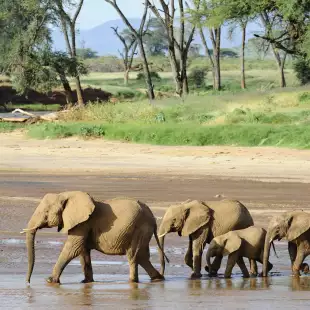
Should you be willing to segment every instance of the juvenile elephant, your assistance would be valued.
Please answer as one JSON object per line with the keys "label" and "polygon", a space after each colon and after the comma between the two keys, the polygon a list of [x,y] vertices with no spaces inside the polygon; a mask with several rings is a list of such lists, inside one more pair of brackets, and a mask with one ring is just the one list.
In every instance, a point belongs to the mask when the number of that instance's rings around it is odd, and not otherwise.
{"label": "juvenile elephant", "polygon": [[34,212],[24,232],[26,232],[26,242],[28,253],[28,269],[27,280],[29,284],[34,265],[35,257],[34,244],[37,229],[56,227],[63,232],[68,234],[68,238],[65,243],[51,276],[46,280],[50,283],[59,283],[59,279],[64,269],[71,260],[79,256],[85,277],[84,283],[93,281],[93,275],[90,252],[93,248],[107,255],[127,255],[130,268],[130,281],[138,282],[138,264],[144,268],[152,280],[161,280],[165,278],[153,267],[150,261],[149,243],[154,233],[158,245],[157,227],[155,218],[148,206],[139,201],[127,199],[115,199],[103,202],[96,201],[87,193],[78,191],[55,194],[46,194]]}
{"label": "juvenile elephant", "polygon": [[[255,261],[253,273],[251,270],[251,276],[257,276],[257,266],[256,261],[263,263],[264,243],[265,242],[266,230],[258,227],[253,226],[240,230],[232,231],[214,238],[209,245],[206,257],[209,268],[211,271],[211,257],[228,256],[228,259],[224,276],[227,278],[231,277],[232,270],[236,263],[237,263],[241,270],[244,277],[248,278],[250,275],[244,262],[243,256]],[[268,261],[268,271],[272,269],[272,264]]]}
{"label": "juvenile elephant", "polygon": [[310,270],[308,264],[303,264],[304,259],[310,254],[310,214],[302,211],[292,211],[290,212],[286,212],[278,216],[273,217],[270,222],[268,228],[264,248],[263,271],[263,276],[267,277],[268,271],[267,262],[269,258],[271,241],[278,239],[279,241],[285,237],[288,241],[288,249],[291,262],[292,274],[295,276],[300,276],[300,269],[306,273]]}
{"label": "juvenile elephant", "polygon": [[[164,249],[164,238],[167,233],[176,232],[181,236],[189,236],[189,244],[185,259],[186,264],[193,269],[192,278],[197,278],[201,277],[201,256],[206,243],[210,243],[213,238],[233,230],[242,229],[254,225],[253,219],[245,206],[238,201],[233,200],[211,201],[202,202],[195,200],[187,201],[181,204],[170,206],[166,212],[159,228],[160,245]],[[221,264],[222,257],[217,257],[212,265],[212,272],[216,274]],[[163,255],[161,258],[162,266],[161,274],[164,275],[165,263]]]}

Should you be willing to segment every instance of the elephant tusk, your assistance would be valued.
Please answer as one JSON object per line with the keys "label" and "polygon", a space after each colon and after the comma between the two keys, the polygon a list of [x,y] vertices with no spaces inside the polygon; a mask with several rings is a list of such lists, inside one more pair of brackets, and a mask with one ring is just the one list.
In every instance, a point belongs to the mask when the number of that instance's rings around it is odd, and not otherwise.
{"label": "elephant tusk", "polygon": [[157,237],[161,238],[165,236],[167,234],[165,233],[160,235]]}

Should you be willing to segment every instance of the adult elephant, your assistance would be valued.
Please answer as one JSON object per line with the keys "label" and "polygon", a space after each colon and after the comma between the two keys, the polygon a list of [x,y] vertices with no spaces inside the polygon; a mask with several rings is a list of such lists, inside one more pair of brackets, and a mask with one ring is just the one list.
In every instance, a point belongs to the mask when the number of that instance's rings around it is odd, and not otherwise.
{"label": "adult elephant", "polygon": [[[206,243],[210,243],[213,238],[226,233],[232,230],[237,230],[246,228],[254,224],[252,217],[246,207],[238,201],[232,200],[210,201],[205,202],[194,200],[188,201],[181,204],[170,206],[166,212],[159,228],[160,247],[164,248],[164,239],[165,235],[171,232],[176,232],[181,236],[189,236],[189,244],[187,252],[185,256],[185,263],[193,269],[192,278],[197,278],[201,277],[201,256]],[[209,271],[206,265],[206,270],[213,274],[217,274],[221,264],[222,256],[216,257],[212,265],[212,270]],[[161,274],[164,275],[165,265],[164,256],[161,256],[162,267]],[[255,267],[251,265],[251,270]]]}
{"label": "adult elephant", "polygon": [[270,222],[268,228],[264,248],[263,271],[263,276],[267,277],[268,271],[267,264],[270,253],[270,246],[273,240],[279,240],[286,238],[288,242],[288,249],[291,262],[292,274],[295,276],[299,276],[302,269],[305,273],[309,271],[309,267],[307,264],[303,264],[304,259],[310,254],[310,214],[302,211],[292,211],[290,212],[286,212],[278,216],[273,217]]}
{"label": "adult elephant", "polygon": [[66,265],[74,258],[80,256],[81,265],[85,276],[84,283],[93,281],[93,275],[90,252],[93,248],[107,255],[127,255],[130,268],[130,281],[138,282],[138,265],[142,266],[153,280],[162,280],[163,276],[154,268],[150,261],[149,243],[154,233],[158,245],[158,241],[156,220],[148,206],[139,201],[127,199],[115,199],[103,202],[96,201],[87,193],[78,191],[55,194],[46,194],[31,217],[26,230],[26,242],[28,253],[28,269],[27,280],[29,284],[34,265],[35,257],[34,243],[37,230],[44,228],[58,227],[58,230],[68,234],[68,238],[65,243],[51,276],[46,280],[50,283],[59,283],[59,279]]}

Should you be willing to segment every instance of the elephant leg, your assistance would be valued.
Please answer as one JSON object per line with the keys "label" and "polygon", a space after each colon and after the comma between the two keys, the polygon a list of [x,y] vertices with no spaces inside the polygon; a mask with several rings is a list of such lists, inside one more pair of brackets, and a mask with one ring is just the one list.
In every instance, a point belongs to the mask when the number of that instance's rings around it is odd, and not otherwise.
{"label": "elephant leg", "polygon": [[133,282],[137,283],[139,282],[138,273],[138,264],[136,260],[134,259],[132,255],[127,253],[127,255],[129,266],[129,282]]}
{"label": "elephant leg", "polygon": [[193,234],[193,239],[192,244],[193,244],[192,248],[193,254],[193,272],[191,276],[191,278],[199,278],[202,276],[201,273],[201,262],[203,250],[205,246],[208,234],[208,229],[203,229],[203,230]]}
{"label": "elephant leg", "polygon": [[139,254],[138,262],[141,267],[144,268],[150,277],[152,281],[161,281],[165,279],[164,276],[159,273],[150,262],[150,253],[149,248],[148,246],[145,250],[141,250]]}
{"label": "elephant leg", "polygon": [[297,250],[297,254],[295,260],[293,264],[292,269],[293,276],[300,276],[300,270],[303,262],[306,256],[305,254],[306,252],[305,246],[304,242],[302,242],[298,245]]}
{"label": "elephant leg", "polygon": [[193,243],[191,237],[189,237],[189,243],[187,251],[185,257],[185,261],[186,265],[188,265],[192,270],[193,268],[193,248],[192,250]]}
{"label": "elephant leg", "polygon": [[230,278],[232,273],[232,270],[235,265],[237,262],[239,258],[238,252],[236,250],[236,252],[229,254],[227,263],[224,276],[226,278]]}
{"label": "elephant leg", "polygon": [[250,276],[252,277],[256,277],[258,275],[258,271],[257,264],[256,260],[252,259],[249,259],[250,267]]}
{"label": "elephant leg", "polygon": [[93,275],[93,273],[91,261],[90,250],[85,250],[80,256],[80,261],[84,275],[84,280],[81,282],[84,283],[94,282]]}
{"label": "elephant leg", "polygon": [[216,276],[221,266],[221,264],[223,257],[222,255],[217,255],[211,265],[212,270],[210,272],[211,275]]}
{"label": "elephant leg", "polygon": [[[243,277],[248,278],[250,277],[250,275],[244,262],[243,257],[240,257],[237,259],[237,263],[242,272],[243,276]],[[255,260],[254,261],[256,264]]]}
{"label": "elephant leg", "polygon": [[53,275],[45,280],[49,283],[60,283],[59,279],[64,269],[68,264],[71,260],[79,256],[83,250],[84,239],[83,238],[79,238],[73,237],[75,238],[70,238],[66,241],[57,261],[57,262],[54,267],[52,274]]}
{"label": "elephant leg", "polygon": [[291,262],[291,267],[293,270],[293,266],[297,255],[297,246],[296,244],[292,242],[288,242],[288,250]]}

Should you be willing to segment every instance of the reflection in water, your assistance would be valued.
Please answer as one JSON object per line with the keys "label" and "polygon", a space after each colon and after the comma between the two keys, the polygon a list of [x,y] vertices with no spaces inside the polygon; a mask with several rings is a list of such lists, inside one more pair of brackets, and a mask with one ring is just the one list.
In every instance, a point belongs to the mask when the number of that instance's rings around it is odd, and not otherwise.
{"label": "reflection in water", "polygon": [[293,277],[292,275],[291,280],[291,287],[292,291],[302,291],[307,290],[307,292],[310,288],[310,278],[308,277]]}

